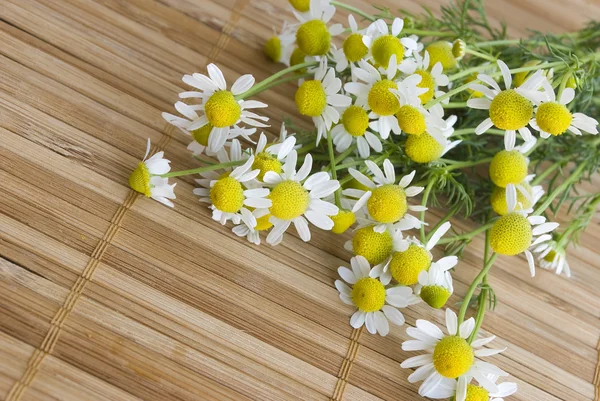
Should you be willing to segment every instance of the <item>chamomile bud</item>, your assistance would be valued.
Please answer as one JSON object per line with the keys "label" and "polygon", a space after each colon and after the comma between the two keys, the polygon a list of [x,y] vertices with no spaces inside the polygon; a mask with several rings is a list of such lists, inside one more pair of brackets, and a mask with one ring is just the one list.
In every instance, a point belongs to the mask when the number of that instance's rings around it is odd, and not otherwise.
{"label": "chamomile bud", "polygon": [[462,39],[458,39],[453,42],[452,47],[452,53],[456,60],[459,60],[463,58],[466,53],[466,44]]}

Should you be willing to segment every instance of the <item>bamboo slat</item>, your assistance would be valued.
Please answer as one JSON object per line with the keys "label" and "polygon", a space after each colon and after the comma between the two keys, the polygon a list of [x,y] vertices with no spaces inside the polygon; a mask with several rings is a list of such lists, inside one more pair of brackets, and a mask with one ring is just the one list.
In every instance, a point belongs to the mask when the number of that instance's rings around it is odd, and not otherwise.
{"label": "bamboo slat", "polygon": [[[126,179],[144,152],[146,138],[151,138],[156,150],[165,150],[175,170],[195,166],[186,149],[188,138],[162,121],[160,111],[169,111],[183,87],[182,74],[203,70],[208,63],[217,62],[230,82],[240,74],[251,73],[260,81],[280,68],[266,62],[260,51],[264,42],[291,14],[284,0],[126,0],[3,0],[0,10],[0,351],[0,399],[13,400],[416,400],[418,387],[407,382],[409,373],[398,365],[409,356],[399,347],[406,338],[405,327],[393,328],[385,339],[350,329],[348,321],[353,309],[341,303],[333,286],[338,265],[347,264],[350,256],[342,247],[348,237],[315,231],[309,244],[290,232],[280,247],[254,247],[211,220],[209,212],[191,193],[194,183],[189,176],[178,180],[175,210],[130,192]],[[542,270],[532,281],[524,260],[500,258],[490,278],[500,302],[498,308],[487,316],[482,332],[496,334],[508,351],[493,360],[520,385],[515,401],[599,400],[600,275],[597,245],[600,235],[598,217],[569,259],[575,274],[571,281]],[[589,18],[600,19],[600,4],[588,1],[498,0],[487,2],[491,22],[497,26],[506,18],[511,37],[526,36],[528,28],[551,33],[579,29]],[[257,96],[270,105],[265,114],[272,118],[269,134],[275,134],[284,116],[296,117],[292,83]],[[480,267],[483,238],[473,240],[455,274],[455,292],[450,304],[458,302]],[[423,4],[436,11],[446,0],[401,1],[379,0],[379,4],[416,13]],[[418,304],[405,311],[408,326],[421,316],[442,324],[443,314]],[[348,0],[350,4],[368,10],[366,0]],[[596,192],[600,178],[581,188]],[[472,223],[456,220],[458,229],[468,229]],[[428,217],[432,221],[443,212],[433,210]],[[345,22],[346,14],[340,11],[335,20]],[[300,126],[309,127],[307,120],[298,120]]]}

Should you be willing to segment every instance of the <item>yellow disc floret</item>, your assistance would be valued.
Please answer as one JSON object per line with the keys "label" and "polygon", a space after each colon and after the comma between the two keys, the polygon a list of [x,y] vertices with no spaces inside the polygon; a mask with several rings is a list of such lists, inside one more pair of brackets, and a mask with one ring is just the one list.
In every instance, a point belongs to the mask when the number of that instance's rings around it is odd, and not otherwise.
{"label": "yellow disc floret", "polygon": [[466,49],[467,47],[465,42],[461,39],[458,39],[453,42],[452,47],[452,52],[454,57],[458,60],[462,58],[466,53]]}
{"label": "yellow disc floret", "polygon": [[455,379],[469,371],[474,362],[474,353],[472,347],[468,344],[466,340],[458,336],[447,336],[438,342],[434,350],[433,357],[434,367],[439,374],[450,379]]}
{"label": "yellow disc floret", "polygon": [[441,63],[444,71],[452,69],[456,67],[457,63],[456,58],[453,53],[453,47],[451,43],[443,41],[439,41],[429,44],[426,48],[426,50],[429,54],[430,58],[430,62],[429,67],[432,68],[439,62]]}
{"label": "yellow disc floret", "polygon": [[357,62],[364,58],[368,52],[368,48],[362,41],[363,35],[356,33],[354,33],[347,37],[343,44],[343,48],[344,54],[349,62]]}
{"label": "yellow disc floret", "polygon": [[489,401],[490,397],[489,393],[485,388],[478,386],[470,384],[469,384],[467,388],[467,393],[465,401]]}
{"label": "yellow disc floret", "polygon": [[543,257],[544,261],[551,263],[553,262],[557,254],[556,251],[552,250],[551,250]]}
{"label": "yellow disc floret", "polygon": [[[307,55],[298,47],[296,47],[291,54],[290,59],[290,66],[292,67],[296,65],[304,63]],[[307,70],[306,68],[300,68],[302,69],[296,71],[296,74],[305,74]]]}
{"label": "yellow disc floret", "polygon": [[271,154],[267,152],[261,152],[256,155],[254,161],[252,165],[253,170],[257,169],[261,171],[257,177],[260,182],[264,179],[264,175],[269,171],[272,171],[278,174],[280,174],[282,170],[282,165],[280,161],[276,157]]}
{"label": "yellow disc floret", "polygon": [[363,256],[372,265],[376,265],[381,263],[392,253],[392,238],[389,232],[378,233],[373,230],[373,226],[367,226],[356,231],[352,240],[353,252],[357,255]]}
{"label": "yellow disc floret", "polygon": [[240,182],[231,177],[227,176],[217,180],[210,190],[210,198],[213,205],[220,211],[228,213],[235,213],[239,211],[243,205],[244,199],[243,188]]}
{"label": "yellow disc floret", "polygon": [[501,217],[494,223],[490,233],[490,247],[498,254],[513,256],[523,252],[532,244],[532,227],[526,217],[516,212],[512,212]]}
{"label": "yellow disc floret", "polygon": [[381,116],[387,116],[392,115],[398,112],[401,107],[397,98],[389,89],[399,89],[396,83],[390,80],[384,79],[373,84],[368,94],[368,104],[372,111]]}
{"label": "yellow disc floret", "polygon": [[191,134],[195,141],[204,146],[208,146],[208,140],[213,127],[210,123],[208,123],[202,127],[195,130],[191,131]]}
{"label": "yellow disc floret", "polygon": [[420,271],[427,271],[431,264],[431,256],[427,250],[415,244],[410,244],[406,250],[401,252],[395,252],[392,256],[389,267],[392,276],[398,283],[407,286],[417,284]]}
{"label": "yellow disc floret", "polygon": [[379,37],[371,44],[371,53],[376,67],[381,67],[387,68],[389,63],[390,58],[394,55],[396,55],[396,60],[399,64],[403,59],[405,50],[399,38],[388,34]]}
{"label": "yellow disc floret", "polygon": [[497,128],[505,130],[516,130],[525,127],[529,122],[533,115],[533,105],[529,100],[512,89],[499,92],[492,101],[490,106],[489,113],[491,120]]}
{"label": "yellow disc floret", "polygon": [[330,48],[331,40],[331,36],[325,23],[320,20],[311,20],[300,25],[296,34],[296,42],[300,49],[306,54],[312,56],[321,56],[327,54]]}
{"label": "yellow disc floret", "polygon": [[422,300],[435,309],[439,309],[443,307],[451,296],[451,294],[449,290],[442,286],[436,285],[430,286],[425,286],[421,289],[420,296]]}
{"label": "yellow disc floret", "polygon": [[265,215],[255,219],[257,223],[253,230],[260,231],[265,231],[271,228],[273,225],[269,220],[271,216],[271,214],[267,214]]}
{"label": "yellow disc floret", "polygon": [[369,119],[367,111],[362,108],[361,106],[351,105],[346,109],[342,115],[341,120],[344,127],[347,132],[351,135],[355,137],[363,136],[365,133],[369,125]]}
{"label": "yellow disc floret", "polygon": [[240,119],[241,113],[241,108],[239,104],[235,99],[233,95],[230,91],[221,90],[214,93],[208,100],[205,105],[205,113],[210,123],[215,127],[221,128],[233,125]]}
{"label": "yellow disc floret", "polygon": [[264,46],[264,52],[267,57],[273,62],[279,62],[281,57],[282,50],[280,38],[278,36],[274,36],[267,40]]}
{"label": "yellow disc floret", "polygon": [[427,88],[428,90],[427,92],[423,93],[419,96],[421,103],[425,104],[433,98],[435,91],[435,82],[430,72],[421,69],[414,72],[422,77],[421,82],[416,87],[423,88]]}
{"label": "yellow disc floret", "polygon": [[336,234],[341,234],[347,231],[350,226],[356,221],[356,216],[352,211],[348,210],[340,209],[337,215],[334,216],[330,216],[334,223],[334,225],[331,231]]}
{"label": "yellow disc floret", "polygon": [[515,185],[521,183],[527,175],[527,159],[523,154],[516,150],[508,151],[503,149],[494,156],[490,164],[489,171],[490,177],[493,183],[498,186],[504,188],[509,184],[513,184]]}
{"label": "yellow disc floret", "polygon": [[424,115],[416,107],[409,105],[405,105],[401,107],[396,115],[400,127],[402,131],[408,134],[415,135],[420,135],[424,132],[426,128],[426,124]]}
{"label": "yellow disc floret", "polygon": [[298,182],[291,180],[285,180],[274,186],[268,198],[272,200],[272,206],[270,209],[271,214],[275,217],[284,220],[291,220],[302,215],[308,207],[310,198],[307,190]]}
{"label": "yellow disc floret", "polygon": [[359,280],[353,285],[351,298],[353,302],[358,309],[363,312],[373,312],[378,311],[385,305],[385,286],[377,279],[365,277]]}
{"label": "yellow disc floret", "polygon": [[374,189],[371,196],[367,202],[367,208],[370,215],[375,221],[382,223],[393,223],[398,221],[404,216],[408,209],[408,206],[404,189],[398,185],[390,184],[386,184]]}
{"label": "yellow disc floret", "polygon": [[572,115],[568,109],[562,104],[555,102],[549,102],[547,103],[542,103],[539,107],[536,113],[536,119],[538,127],[542,130],[555,136],[563,134],[569,127],[573,119]]}
{"label": "yellow disc floret", "polygon": [[420,135],[409,135],[405,143],[405,153],[411,160],[417,163],[427,163],[439,159],[444,151],[444,147],[428,133],[425,132]]}
{"label": "yellow disc floret", "polygon": [[289,0],[289,2],[297,11],[301,12],[305,12],[309,11],[310,7],[310,0]]}
{"label": "yellow disc floret", "polygon": [[307,80],[297,89],[295,96],[295,101],[300,113],[307,116],[316,117],[322,114],[327,104],[326,99],[326,94],[322,84],[319,80]]}
{"label": "yellow disc floret", "polygon": [[[490,202],[494,211],[499,215],[504,215],[508,213],[508,206],[506,200],[506,189],[501,187],[495,186],[493,190],[490,198]],[[526,197],[520,189],[517,189],[517,204],[515,210],[518,211],[532,207],[531,201]],[[531,199],[532,195],[533,197],[532,187],[526,182],[519,184],[529,195]]]}
{"label": "yellow disc floret", "polygon": [[148,169],[144,162],[140,162],[136,168],[129,177],[129,184],[131,188],[138,192],[143,194],[147,197],[151,196],[150,178],[150,174]]}

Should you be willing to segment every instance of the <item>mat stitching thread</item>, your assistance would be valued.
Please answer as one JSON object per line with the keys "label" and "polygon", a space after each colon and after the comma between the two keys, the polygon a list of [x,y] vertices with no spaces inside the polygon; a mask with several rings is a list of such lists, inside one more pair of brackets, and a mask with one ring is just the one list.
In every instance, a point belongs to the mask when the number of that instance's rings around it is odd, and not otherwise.
{"label": "mat stitching thread", "polygon": [[332,397],[330,397],[330,401],[343,401],[344,394],[352,368],[356,359],[361,345],[360,346],[359,340],[363,330],[363,326],[359,329],[353,329],[350,339],[350,343],[348,349],[347,354],[343,361],[338,374],[338,378]]}

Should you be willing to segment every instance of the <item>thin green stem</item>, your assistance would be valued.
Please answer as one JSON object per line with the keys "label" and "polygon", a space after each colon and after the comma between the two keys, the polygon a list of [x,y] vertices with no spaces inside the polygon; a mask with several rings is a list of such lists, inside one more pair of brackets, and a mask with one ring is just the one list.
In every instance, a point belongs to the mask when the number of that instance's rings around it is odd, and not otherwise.
{"label": "thin green stem", "polygon": [[467,107],[467,103],[465,102],[450,102],[446,104],[442,104],[443,108],[446,109],[452,109],[465,108]]}
{"label": "thin green stem", "polygon": [[351,12],[364,18],[370,21],[374,21],[376,20],[375,16],[374,16],[363,11],[356,7],[337,1],[333,0],[329,2],[331,5],[336,6]]}
{"label": "thin green stem", "polygon": [[282,70],[274,74],[260,82],[256,84],[251,88],[247,91],[243,93],[236,96],[236,100],[244,99],[255,94],[255,93],[259,93],[264,89],[262,88],[266,86],[287,74],[293,72],[301,70],[305,68],[317,65],[319,63],[316,61],[311,61],[295,65]]}
{"label": "thin green stem", "polygon": [[244,164],[247,160],[239,160],[237,161],[233,161],[217,164],[197,168],[188,170],[176,171],[170,172],[159,176],[165,178],[176,177],[196,174],[215,170],[228,167],[237,166]]}
{"label": "thin green stem", "polygon": [[[331,174],[333,180],[337,180],[337,176],[336,165],[334,150],[333,139],[331,131],[327,132],[327,140],[328,152],[330,164],[329,170]],[[341,186],[334,192],[335,204],[341,209]]]}
{"label": "thin green stem", "polygon": [[443,238],[438,241],[438,245],[442,245],[459,241],[469,240],[481,233],[492,227],[494,223],[490,222],[472,231],[455,236],[451,237]]}
{"label": "thin green stem", "polygon": [[536,176],[536,177],[531,183],[532,186],[537,185],[542,182],[547,177],[556,169],[561,167],[563,165],[559,162],[555,162],[550,166],[543,172]]}
{"label": "thin green stem", "polygon": [[[421,206],[427,207],[428,198],[436,182],[436,178],[432,178],[428,183],[425,189],[422,200]],[[420,218],[421,221],[420,234],[421,241],[424,245],[425,241],[425,223],[424,225],[425,219],[425,211],[421,211]]]}
{"label": "thin green stem", "polygon": [[474,80],[474,81],[467,83],[452,90],[439,97],[435,98],[423,106],[427,110],[439,103],[467,89],[473,82],[477,82],[477,80]]}
{"label": "thin green stem", "polygon": [[570,186],[579,180],[581,174],[587,166],[590,160],[586,160],[580,164],[576,170],[560,185],[550,194],[548,196],[542,204],[536,208],[532,215],[541,215],[556,198],[560,195]]}
{"label": "thin green stem", "polygon": [[485,276],[486,276],[493,265],[497,257],[497,253],[493,253],[486,263],[484,267],[476,277],[469,287],[465,296],[462,303],[458,316],[458,323],[457,321],[458,328],[464,322],[465,316],[470,303],[470,301],[476,289],[482,281]]}
{"label": "thin green stem", "polygon": [[477,57],[485,60],[490,61],[495,63],[497,60],[497,58],[492,56],[485,53],[479,52],[468,47],[467,47],[465,51],[466,53]]}
{"label": "thin green stem", "polygon": [[[472,161],[456,162],[452,164],[447,167],[446,168],[447,171],[452,171],[457,169],[461,169],[475,166],[488,163],[493,159],[492,157],[488,157],[488,158],[481,159],[476,161]],[[443,159],[440,160],[448,162],[447,160]]]}

